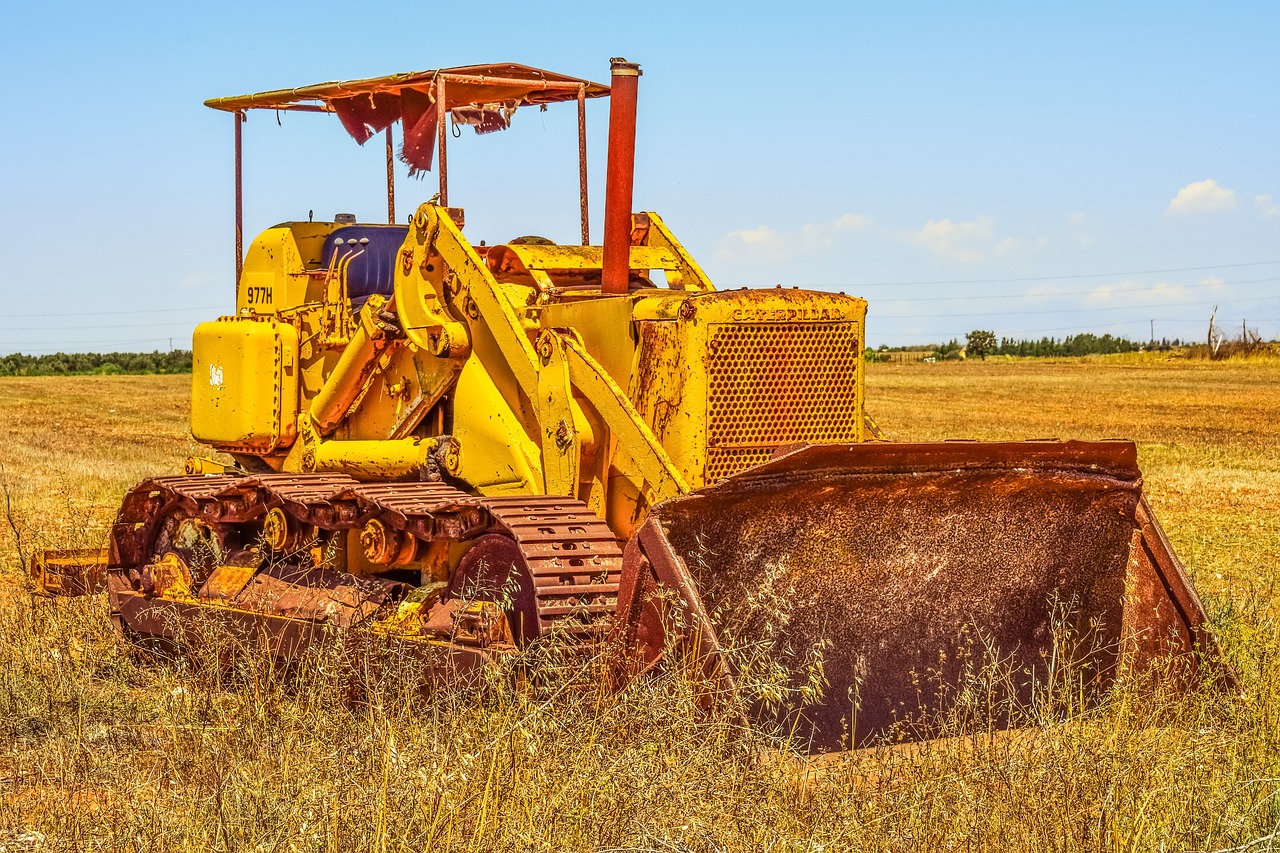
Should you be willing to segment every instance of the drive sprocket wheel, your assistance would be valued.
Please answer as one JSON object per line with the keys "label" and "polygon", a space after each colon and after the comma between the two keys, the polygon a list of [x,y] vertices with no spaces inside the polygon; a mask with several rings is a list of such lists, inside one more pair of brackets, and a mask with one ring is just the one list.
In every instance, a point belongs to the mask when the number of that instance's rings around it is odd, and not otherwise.
{"label": "drive sprocket wheel", "polygon": [[537,638],[541,632],[538,616],[538,608],[533,580],[519,545],[508,536],[500,534],[485,534],[476,539],[474,544],[461,558],[450,579],[448,597],[466,601],[492,601],[498,604],[507,615],[513,637],[518,646],[524,647]]}

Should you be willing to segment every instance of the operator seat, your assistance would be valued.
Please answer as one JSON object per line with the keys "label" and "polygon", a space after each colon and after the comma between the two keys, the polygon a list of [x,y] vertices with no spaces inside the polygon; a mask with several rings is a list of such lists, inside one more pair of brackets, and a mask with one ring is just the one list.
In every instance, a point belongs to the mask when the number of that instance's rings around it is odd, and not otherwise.
{"label": "operator seat", "polygon": [[393,295],[395,264],[398,252],[407,237],[409,226],[393,225],[352,225],[339,228],[329,234],[324,243],[321,256],[322,267],[327,269],[337,255],[337,268],[346,265],[346,286],[353,313],[361,309],[370,296],[376,294],[389,298]]}

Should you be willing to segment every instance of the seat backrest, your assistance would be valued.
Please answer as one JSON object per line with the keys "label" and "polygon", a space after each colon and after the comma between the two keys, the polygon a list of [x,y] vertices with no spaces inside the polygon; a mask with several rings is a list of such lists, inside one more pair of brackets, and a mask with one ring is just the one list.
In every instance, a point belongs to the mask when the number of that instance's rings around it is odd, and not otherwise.
{"label": "seat backrest", "polygon": [[[398,251],[408,235],[408,226],[391,225],[353,225],[336,229],[326,238],[321,255],[323,267],[328,268],[336,254],[339,267],[346,265],[346,284],[353,311],[359,311],[371,295],[377,294],[388,298],[393,294],[395,264]],[[353,257],[350,262],[346,264],[347,257]]]}

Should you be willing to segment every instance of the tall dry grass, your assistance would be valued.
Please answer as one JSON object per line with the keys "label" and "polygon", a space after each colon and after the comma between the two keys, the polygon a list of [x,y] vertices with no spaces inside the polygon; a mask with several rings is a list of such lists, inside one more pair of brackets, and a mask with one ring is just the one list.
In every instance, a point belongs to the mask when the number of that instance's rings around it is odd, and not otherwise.
{"label": "tall dry grass", "polygon": [[[1037,714],[1039,728],[1004,734],[987,731],[980,716],[955,718],[954,737],[916,746],[884,748],[802,765],[761,734],[740,731],[732,716],[696,713],[694,687],[677,673],[638,683],[616,696],[599,689],[591,676],[564,687],[516,688],[501,677],[477,691],[424,693],[414,687],[413,661],[351,659],[340,646],[318,650],[306,664],[284,672],[248,649],[231,663],[213,647],[177,662],[157,662],[135,655],[110,632],[101,598],[48,602],[24,594],[12,533],[0,535],[4,558],[0,604],[0,849],[9,850],[859,850],[1267,850],[1280,844],[1280,627],[1271,591],[1280,539],[1273,519],[1280,457],[1274,441],[1278,371],[1256,375],[1217,365],[1204,372],[1183,367],[964,364],[873,367],[869,392],[878,420],[898,438],[1134,435],[1139,441],[1153,503],[1207,598],[1223,647],[1240,680],[1232,692],[1195,691],[1185,697],[1122,683],[1101,706]],[[119,496],[136,478],[177,469],[189,446],[182,423],[186,384],[179,378],[21,380],[0,381],[0,453],[23,548],[100,540]],[[977,672],[970,689],[1000,674]]]}

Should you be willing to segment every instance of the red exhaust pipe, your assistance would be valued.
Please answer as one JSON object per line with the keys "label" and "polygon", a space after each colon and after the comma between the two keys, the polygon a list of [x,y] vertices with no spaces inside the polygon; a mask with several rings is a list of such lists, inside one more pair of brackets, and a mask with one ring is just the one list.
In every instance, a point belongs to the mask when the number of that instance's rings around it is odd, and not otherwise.
{"label": "red exhaust pipe", "polygon": [[629,252],[632,224],[632,206],[638,78],[642,73],[638,64],[614,57],[611,61],[611,101],[607,168],[602,272],[602,292],[614,294],[627,294],[630,278]]}

